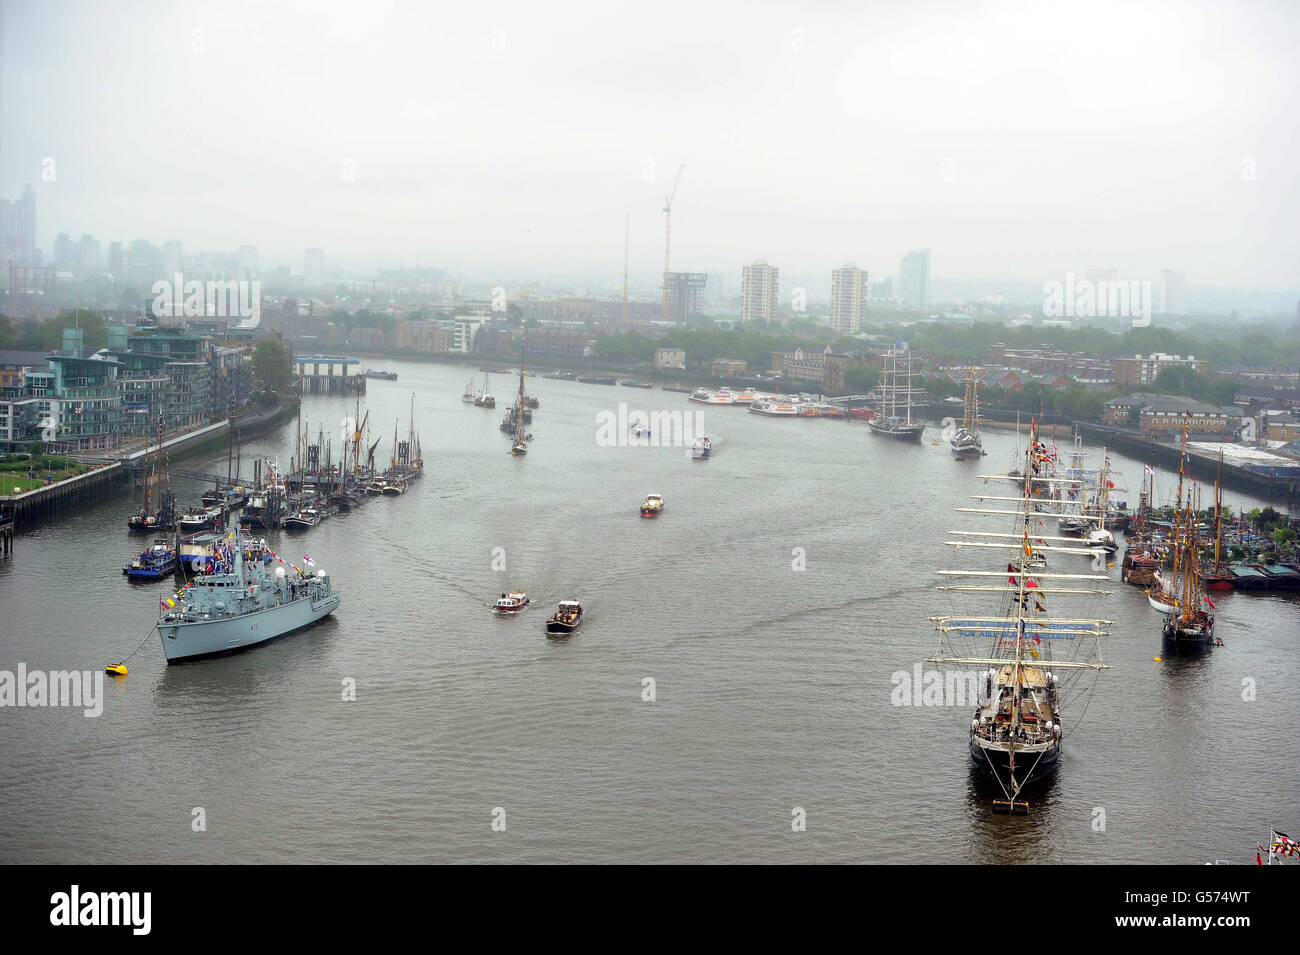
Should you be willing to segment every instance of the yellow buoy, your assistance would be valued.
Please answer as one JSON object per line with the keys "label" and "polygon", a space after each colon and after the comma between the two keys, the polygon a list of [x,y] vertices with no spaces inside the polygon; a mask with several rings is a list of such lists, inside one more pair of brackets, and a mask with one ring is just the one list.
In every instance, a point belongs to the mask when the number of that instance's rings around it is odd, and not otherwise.
{"label": "yellow buoy", "polygon": [[113,675],[124,676],[128,675],[128,668],[123,664],[110,664],[105,667],[105,672]]}
{"label": "yellow buoy", "polygon": [[1157,655],[1154,659],[1155,662],[1162,662],[1162,658],[1158,656]]}

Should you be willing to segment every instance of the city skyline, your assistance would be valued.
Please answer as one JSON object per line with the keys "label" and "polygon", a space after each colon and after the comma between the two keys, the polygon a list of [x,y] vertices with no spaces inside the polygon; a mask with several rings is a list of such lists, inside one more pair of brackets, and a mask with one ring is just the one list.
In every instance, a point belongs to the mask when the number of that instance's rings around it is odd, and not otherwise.
{"label": "city skyline", "polygon": [[[649,273],[663,257],[663,199],[679,164],[686,164],[674,206],[673,267],[732,275],[758,254],[781,263],[788,274],[821,274],[845,260],[882,275],[910,248],[941,249],[945,276],[994,281],[1040,281],[1101,264],[1158,281],[1163,270],[1176,268],[1208,287],[1281,292],[1295,289],[1300,243],[1291,227],[1300,205],[1289,158],[1297,144],[1294,124],[1283,121],[1297,83],[1287,61],[1300,13],[1280,3],[1268,19],[1168,4],[1124,12],[1124,31],[1101,8],[1082,19],[1020,3],[978,8],[926,3],[921,10],[805,10],[769,3],[752,19],[692,9],[694,40],[683,39],[666,15],[633,30],[618,11],[594,15],[584,36],[553,35],[544,12],[511,5],[434,14],[380,4],[365,11],[325,5],[306,15],[258,8],[255,27],[243,32],[204,4],[180,4],[128,26],[121,13],[78,2],[41,12],[8,2],[0,7],[5,151],[0,156],[0,195],[15,197],[32,183],[39,207],[37,244],[46,249],[59,232],[127,243],[138,235],[210,250],[256,244],[263,262],[297,263],[311,246],[358,270],[418,263],[459,272],[600,277],[602,286],[620,281],[624,216],[630,216],[632,272]],[[168,83],[129,64],[167,61]],[[1198,139],[1206,126],[1216,129],[1213,147]]]}

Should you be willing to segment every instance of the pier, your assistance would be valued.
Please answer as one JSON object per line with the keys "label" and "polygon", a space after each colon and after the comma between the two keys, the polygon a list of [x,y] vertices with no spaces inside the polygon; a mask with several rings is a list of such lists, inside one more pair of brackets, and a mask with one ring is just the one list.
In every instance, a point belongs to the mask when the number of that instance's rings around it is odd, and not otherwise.
{"label": "pier", "polygon": [[0,559],[6,559],[11,557],[13,553],[14,519],[8,514],[0,513]]}
{"label": "pier", "polygon": [[301,382],[301,392],[313,394],[365,394],[367,378],[362,371],[358,360],[339,356],[312,355],[294,358],[294,369]]}

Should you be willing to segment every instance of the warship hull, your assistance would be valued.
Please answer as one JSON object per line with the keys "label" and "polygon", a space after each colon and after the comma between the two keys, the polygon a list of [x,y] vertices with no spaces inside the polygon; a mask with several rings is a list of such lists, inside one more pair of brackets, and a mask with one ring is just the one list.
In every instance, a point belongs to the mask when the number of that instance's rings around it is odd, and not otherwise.
{"label": "warship hull", "polygon": [[306,627],[333,613],[341,602],[341,593],[332,593],[319,598],[304,597],[292,602],[245,614],[186,622],[181,620],[160,620],[157,626],[168,663],[199,658],[256,646]]}

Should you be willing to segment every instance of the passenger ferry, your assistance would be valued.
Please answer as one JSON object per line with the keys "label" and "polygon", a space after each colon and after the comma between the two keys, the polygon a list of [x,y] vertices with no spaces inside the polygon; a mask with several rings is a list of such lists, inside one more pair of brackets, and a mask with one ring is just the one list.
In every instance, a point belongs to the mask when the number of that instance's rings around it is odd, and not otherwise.
{"label": "passenger ferry", "polygon": [[752,403],[749,409],[751,413],[777,417],[797,417],[800,413],[799,403],[791,399],[761,399]]}

